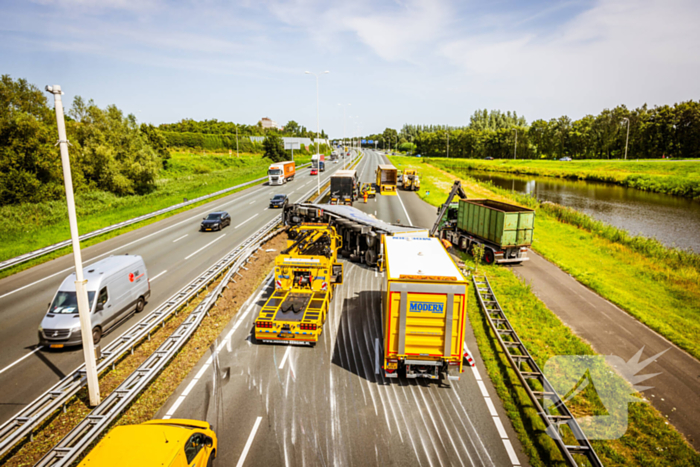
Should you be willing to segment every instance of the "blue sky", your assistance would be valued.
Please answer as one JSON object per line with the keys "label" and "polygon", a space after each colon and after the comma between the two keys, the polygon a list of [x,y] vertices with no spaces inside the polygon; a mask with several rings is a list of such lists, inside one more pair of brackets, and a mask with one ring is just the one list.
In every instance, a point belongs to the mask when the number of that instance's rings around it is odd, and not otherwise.
{"label": "blue sky", "polygon": [[0,73],[26,79],[42,88],[47,84],[61,84],[67,103],[77,94],[103,105],[113,104],[142,121],[158,124],[187,118],[224,120],[253,124],[266,115],[283,124],[292,118],[311,129],[316,127],[315,79],[303,71],[331,71],[320,78],[320,125],[336,138],[344,135],[342,104],[346,105],[346,135],[380,132],[386,127],[400,128],[404,123],[465,125],[476,108],[515,110],[530,121],[568,115],[573,119],[621,104],[633,107],[700,99],[700,2],[695,0],[501,1],[322,1],[118,0],[0,0]]}

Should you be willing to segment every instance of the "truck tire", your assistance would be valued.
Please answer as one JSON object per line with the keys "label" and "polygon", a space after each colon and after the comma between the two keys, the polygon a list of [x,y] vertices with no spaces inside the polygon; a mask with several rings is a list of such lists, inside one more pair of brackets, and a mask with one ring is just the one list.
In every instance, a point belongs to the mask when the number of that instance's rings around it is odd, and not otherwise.
{"label": "truck tire", "polygon": [[372,249],[368,249],[365,253],[365,264],[369,265],[370,266],[376,266],[377,256],[377,254]]}
{"label": "truck tire", "polygon": [[491,248],[486,247],[484,251],[484,262],[489,265],[494,263],[495,261],[495,257],[494,252]]}

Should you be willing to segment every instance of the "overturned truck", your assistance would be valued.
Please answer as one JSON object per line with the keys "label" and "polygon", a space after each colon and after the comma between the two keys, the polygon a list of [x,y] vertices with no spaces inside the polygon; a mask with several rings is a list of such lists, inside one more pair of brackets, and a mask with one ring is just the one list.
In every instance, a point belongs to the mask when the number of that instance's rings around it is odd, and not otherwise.
{"label": "overturned truck", "polygon": [[303,223],[321,223],[333,226],[342,238],[342,247],[339,254],[353,261],[376,267],[382,259],[382,252],[381,239],[382,235],[393,236],[397,235],[410,236],[428,236],[428,229],[386,223],[351,206],[300,203],[287,206],[284,211],[284,223],[289,226],[297,226]]}

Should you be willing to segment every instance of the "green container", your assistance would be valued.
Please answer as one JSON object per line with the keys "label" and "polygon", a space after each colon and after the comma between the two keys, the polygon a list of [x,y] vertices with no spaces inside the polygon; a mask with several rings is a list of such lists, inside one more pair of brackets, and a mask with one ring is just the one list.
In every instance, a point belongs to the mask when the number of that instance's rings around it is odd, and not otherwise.
{"label": "green container", "polygon": [[534,225],[535,211],[531,209],[496,201],[485,199],[462,199],[459,203],[457,227],[469,234],[503,247],[530,246],[532,242]]}

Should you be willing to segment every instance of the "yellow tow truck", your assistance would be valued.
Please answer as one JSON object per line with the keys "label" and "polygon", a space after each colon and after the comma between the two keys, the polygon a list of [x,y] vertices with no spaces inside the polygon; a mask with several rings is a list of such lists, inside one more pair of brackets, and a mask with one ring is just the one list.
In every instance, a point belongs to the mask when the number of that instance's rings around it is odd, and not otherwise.
{"label": "yellow tow truck", "polygon": [[376,190],[373,184],[371,183],[364,183],[362,187],[361,191],[364,196],[365,192],[369,198],[376,198]]}
{"label": "yellow tow truck", "polygon": [[321,223],[305,223],[289,229],[287,247],[275,260],[275,290],[261,310],[255,324],[255,339],[267,343],[281,343],[313,346],[318,341],[324,326],[335,286],[343,281],[343,265],[337,261],[337,253],[342,244],[342,239],[334,227]]}
{"label": "yellow tow truck", "polygon": [[408,191],[418,191],[420,188],[420,180],[417,171],[414,169],[407,169],[403,171],[402,182],[402,186],[403,190]]}

